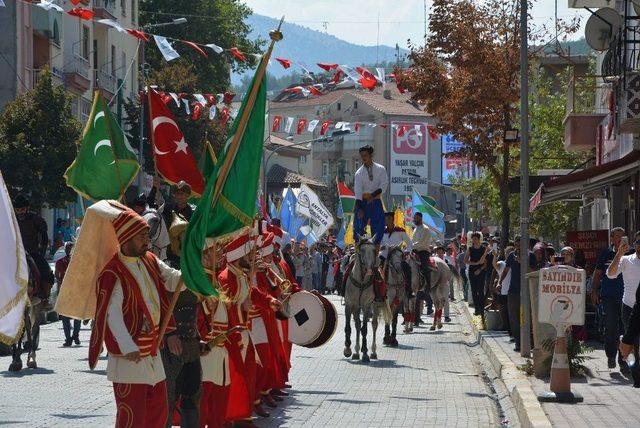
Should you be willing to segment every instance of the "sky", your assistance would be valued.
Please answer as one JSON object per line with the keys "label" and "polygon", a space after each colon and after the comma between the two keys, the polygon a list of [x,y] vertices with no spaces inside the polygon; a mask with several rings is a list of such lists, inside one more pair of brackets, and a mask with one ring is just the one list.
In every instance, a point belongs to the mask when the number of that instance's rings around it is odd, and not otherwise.
{"label": "sky", "polygon": [[[312,1],[296,0],[244,0],[256,13],[280,19],[283,14],[286,21],[329,33],[339,38],[355,44],[373,46],[379,43],[384,45],[393,46],[397,43],[406,48],[406,39],[421,40],[424,33],[424,9],[423,0],[316,0]],[[553,27],[555,8],[557,3],[559,19],[568,19],[575,16],[581,16],[582,29],[571,38],[583,37],[585,24],[589,14],[586,10],[568,8],[568,0],[538,0],[533,5],[531,13],[536,24],[547,24]],[[427,0],[427,15],[433,1]],[[378,35],[378,15],[380,22]]]}

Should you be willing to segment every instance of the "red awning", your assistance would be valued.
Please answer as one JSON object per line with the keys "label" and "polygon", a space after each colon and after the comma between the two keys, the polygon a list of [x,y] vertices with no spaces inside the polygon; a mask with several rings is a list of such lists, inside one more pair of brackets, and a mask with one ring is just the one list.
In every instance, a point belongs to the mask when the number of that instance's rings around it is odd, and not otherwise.
{"label": "red awning", "polygon": [[621,158],[601,165],[592,167],[559,177],[554,178],[540,185],[534,196],[530,200],[530,211],[533,211],[537,206],[552,202],[557,201],[575,198],[587,193],[604,188],[606,186],[622,181],[637,172],[640,165],[640,151],[633,151]]}

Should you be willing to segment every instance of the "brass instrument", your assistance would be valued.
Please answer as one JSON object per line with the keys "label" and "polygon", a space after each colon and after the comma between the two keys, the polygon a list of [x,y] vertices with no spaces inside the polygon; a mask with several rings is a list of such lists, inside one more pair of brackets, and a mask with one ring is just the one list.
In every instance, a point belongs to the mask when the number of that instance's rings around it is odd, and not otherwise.
{"label": "brass instrument", "polygon": [[277,284],[277,285],[283,293],[287,293],[290,289],[292,284],[290,283],[292,282],[287,279],[283,278],[279,275],[272,269],[268,267],[268,270]]}

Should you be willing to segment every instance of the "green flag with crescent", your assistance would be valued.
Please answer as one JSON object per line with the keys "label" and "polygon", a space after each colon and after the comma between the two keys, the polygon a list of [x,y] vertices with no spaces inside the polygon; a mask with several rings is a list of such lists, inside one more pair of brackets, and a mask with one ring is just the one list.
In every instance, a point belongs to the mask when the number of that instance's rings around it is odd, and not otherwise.
{"label": "green flag with crescent", "polygon": [[84,197],[95,201],[103,199],[120,199],[135,177],[139,169],[136,154],[128,142],[116,119],[99,91],[95,91],[91,112],[83,132],[82,140],[80,141],[76,158],[64,175],[68,186]]}

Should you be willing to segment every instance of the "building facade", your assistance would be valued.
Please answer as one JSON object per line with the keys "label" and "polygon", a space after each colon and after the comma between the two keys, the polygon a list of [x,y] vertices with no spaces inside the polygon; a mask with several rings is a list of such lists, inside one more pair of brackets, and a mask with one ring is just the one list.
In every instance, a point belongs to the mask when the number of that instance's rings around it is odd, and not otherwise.
{"label": "building facade", "polygon": [[640,169],[640,147],[638,137],[640,130],[640,75],[639,71],[640,38],[636,32],[640,28],[634,18],[638,15],[631,1],[624,0],[612,4],[602,0],[600,8],[613,7],[618,11],[620,27],[612,32],[605,49],[596,54],[596,74],[583,74],[574,71],[568,90],[567,114],[565,120],[565,149],[569,151],[585,150],[593,153],[592,160],[574,172],[543,183],[531,199],[530,209],[534,209],[541,204],[557,201],[573,201],[581,204],[578,226],[579,230],[609,229],[618,226],[624,227],[629,233],[638,229],[638,217],[640,213]]}

